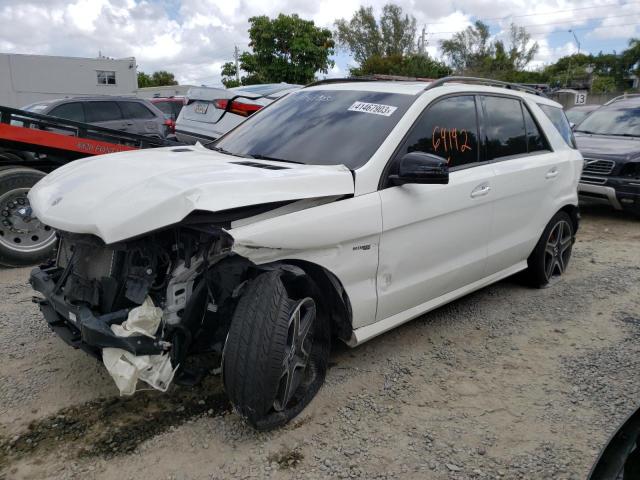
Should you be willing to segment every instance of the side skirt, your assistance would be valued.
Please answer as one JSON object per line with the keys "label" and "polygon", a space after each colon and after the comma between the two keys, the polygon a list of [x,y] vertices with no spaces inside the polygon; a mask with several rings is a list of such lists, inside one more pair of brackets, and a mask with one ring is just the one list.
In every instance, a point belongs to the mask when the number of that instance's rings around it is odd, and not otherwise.
{"label": "side skirt", "polygon": [[527,268],[527,261],[522,262],[463,287],[404,311],[387,318],[366,326],[354,330],[350,339],[347,343],[348,346],[354,347],[413,319],[452,301],[491,284],[510,276]]}

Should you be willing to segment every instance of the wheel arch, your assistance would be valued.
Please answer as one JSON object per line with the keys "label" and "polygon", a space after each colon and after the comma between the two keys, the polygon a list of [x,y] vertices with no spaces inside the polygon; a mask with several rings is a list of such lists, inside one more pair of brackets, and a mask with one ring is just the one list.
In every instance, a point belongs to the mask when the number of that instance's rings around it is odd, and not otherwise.
{"label": "wheel arch", "polygon": [[331,324],[332,333],[342,340],[346,342],[351,338],[353,330],[352,323],[352,310],[350,301],[347,293],[337,276],[326,268],[313,262],[297,259],[284,259],[268,264],[257,265],[258,268],[273,267],[292,265],[301,269],[317,286],[325,301]]}
{"label": "wheel arch", "polygon": [[580,217],[579,206],[572,204],[568,204],[564,206],[558,211],[562,211],[568,214],[572,221],[573,226],[574,230],[574,236],[578,230],[580,221]]}

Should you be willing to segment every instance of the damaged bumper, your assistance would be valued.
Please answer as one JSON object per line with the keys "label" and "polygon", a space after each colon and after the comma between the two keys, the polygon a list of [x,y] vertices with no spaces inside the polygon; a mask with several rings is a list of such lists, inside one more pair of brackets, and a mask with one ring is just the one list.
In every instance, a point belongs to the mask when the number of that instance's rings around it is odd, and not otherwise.
{"label": "damaged bumper", "polygon": [[156,355],[165,353],[164,342],[142,335],[126,337],[118,336],[112,331],[111,324],[120,323],[127,318],[130,310],[126,309],[103,315],[97,316],[87,307],[73,305],[66,301],[62,294],[56,292],[58,281],[64,270],[56,267],[46,268],[36,268],[32,270],[29,281],[34,289],[43,295],[44,299],[35,299],[50,328],[67,343],[75,348],[79,348],[97,358],[101,358],[103,348],[118,348],[135,355]]}

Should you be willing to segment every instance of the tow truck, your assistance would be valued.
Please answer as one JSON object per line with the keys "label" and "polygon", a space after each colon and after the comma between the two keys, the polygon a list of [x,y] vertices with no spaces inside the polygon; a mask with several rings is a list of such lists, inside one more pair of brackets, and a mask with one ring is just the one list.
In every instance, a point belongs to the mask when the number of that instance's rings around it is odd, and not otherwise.
{"label": "tow truck", "polygon": [[33,264],[48,257],[54,249],[56,241],[56,232],[33,216],[27,195],[30,188],[44,176],[60,166],[80,158],[137,149],[180,145],[175,141],[133,134],[8,107],[0,106],[0,265],[12,267]]}

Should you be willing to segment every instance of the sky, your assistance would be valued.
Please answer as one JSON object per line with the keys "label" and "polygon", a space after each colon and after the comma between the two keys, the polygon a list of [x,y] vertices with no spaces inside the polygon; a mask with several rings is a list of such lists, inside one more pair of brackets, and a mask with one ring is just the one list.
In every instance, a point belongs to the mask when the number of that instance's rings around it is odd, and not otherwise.
{"label": "sky", "polygon": [[[298,14],[303,18],[312,20],[319,26],[333,28],[333,22],[339,18],[349,19],[360,5],[372,6],[378,14],[387,0],[56,0],[0,0],[0,52],[88,57],[97,57],[99,53],[112,58],[136,57],[138,71],[167,70],[174,73],[181,84],[206,85],[219,85],[221,64],[232,59],[235,45],[241,50],[248,50],[248,18],[256,15]],[[471,0],[437,1],[395,0],[404,10],[416,18],[419,34],[425,28],[428,52],[436,58],[440,57],[439,42],[479,20],[489,24],[491,33],[495,38],[503,38],[511,22],[525,27],[540,47],[529,69],[539,68],[562,56],[576,52],[578,48],[574,33],[580,45],[580,52],[623,51],[631,37],[640,37],[640,0]],[[347,52],[339,50],[334,57],[335,66],[326,76],[333,77],[347,76],[350,66],[357,65]]]}

